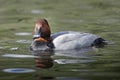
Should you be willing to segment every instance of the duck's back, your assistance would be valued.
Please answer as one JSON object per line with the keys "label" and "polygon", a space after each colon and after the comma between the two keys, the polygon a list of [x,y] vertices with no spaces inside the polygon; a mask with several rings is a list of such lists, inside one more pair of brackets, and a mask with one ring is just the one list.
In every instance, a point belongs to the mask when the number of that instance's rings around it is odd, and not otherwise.
{"label": "duck's back", "polygon": [[92,46],[91,45],[94,41],[94,40],[98,38],[99,37],[93,34],[79,32],[69,31],[62,31],[64,32],[59,32],[52,35],[53,43],[55,47],[56,50],[63,50],[74,49],[78,49],[88,47]]}

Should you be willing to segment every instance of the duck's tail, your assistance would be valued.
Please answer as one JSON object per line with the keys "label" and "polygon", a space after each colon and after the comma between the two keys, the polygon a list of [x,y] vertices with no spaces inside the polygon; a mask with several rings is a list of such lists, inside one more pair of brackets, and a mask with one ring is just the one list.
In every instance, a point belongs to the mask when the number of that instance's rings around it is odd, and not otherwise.
{"label": "duck's tail", "polygon": [[102,38],[98,38],[93,42],[92,46],[93,46],[97,48],[102,48],[106,45],[115,44],[112,42],[107,41]]}

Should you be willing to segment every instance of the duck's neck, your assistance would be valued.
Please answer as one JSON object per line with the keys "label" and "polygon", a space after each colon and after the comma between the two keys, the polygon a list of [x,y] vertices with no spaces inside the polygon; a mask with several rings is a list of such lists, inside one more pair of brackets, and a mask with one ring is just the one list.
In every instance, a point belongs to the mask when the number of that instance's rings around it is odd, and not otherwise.
{"label": "duck's neck", "polygon": [[53,39],[50,37],[46,37],[48,38],[42,38],[49,42],[50,41]]}

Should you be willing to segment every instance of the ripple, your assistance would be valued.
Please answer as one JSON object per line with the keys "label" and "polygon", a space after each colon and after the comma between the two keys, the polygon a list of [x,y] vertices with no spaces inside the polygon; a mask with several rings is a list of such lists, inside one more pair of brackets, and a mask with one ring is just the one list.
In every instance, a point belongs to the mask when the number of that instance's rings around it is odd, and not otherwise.
{"label": "ripple", "polygon": [[12,73],[26,73],[35,72],[35,70],[34,69],[22,68],[10,68],[8,69],[3,69],[3,72]]}
{"label": "ripple", "polygon": [[59,80],[85,80],[85,79],[72,77],[55,77]]}
{"label": "ripple", "polygon": [[78,50],[65,50],[55,51],[55,55],[58,56],[62,56],[73,57],[86,58],[90,58],[94,56],[94,54],[86,54],[89,52],[94,52],[95,50],[94,49],[90,47],[91,48],[86,48]]}
{"label": "ripple", "polygon": [[29,40],[18,40],[15,42],[20,43],[31,43],[33,41]]}
{"label": "ripple", "polygon": [[2,57],[6,57],[17,58],[36,58],[36,56],[30,55],[17,54],[5,54],[3,55],[2,56]]}
{"label": "ripple", "polygon": [[94,70],[82,69],[73,69],[70,71],[79,72],[90,72]]}
{"label": "ripple", "polygon": [[27,36],[32,34],[28,32],[17,32],[19,33],[15,33],[15,35],[23,36]]}
{"label": "ripple", "polygon": [[58,21],[62,22],[73,23],[80,23],[84,21],[82,20],[73,20],[75,19],[68,20],[65,19],[61,20]]}
{"label": "ripple", "polygon": [[59,64],[67,64],[80,63],[85,63],[94,62],[96,60],[77,60],[65,59],[58,59],[53,61],[57,62]]}
{"label": "ripple", "polygon": [[32,12],[30,13],[37,14],[41,14],[45,12],[46,11],[34,9],[30,11]]}
{"label": "ripple", "polygon": [[0,46],[0,49],[6,49],[4,47]]}
{"label": "ripple", "polygon": [[18,47],[13,47],[15,48],[10,48],[10,50],[18,50]]}

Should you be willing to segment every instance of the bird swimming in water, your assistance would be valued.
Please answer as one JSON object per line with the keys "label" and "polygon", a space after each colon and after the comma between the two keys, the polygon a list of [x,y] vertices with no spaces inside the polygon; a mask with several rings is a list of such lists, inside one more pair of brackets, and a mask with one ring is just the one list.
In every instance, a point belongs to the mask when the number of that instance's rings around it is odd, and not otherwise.
{"label": "bird swimming in water", "polygon": [[38,19],[35,24],[33,39],[33,41],[30,47],[30,51],[41,50],[41,51],[52,50],[65,50],[78,49],[90,47],[102,48],[103,47],[107,44],[107,41],[102,38],[98,36],[93,34],[80,32],[70,31],[63,31],[52,34],[51,33],[50,27],[47,20],[45,19]]}

